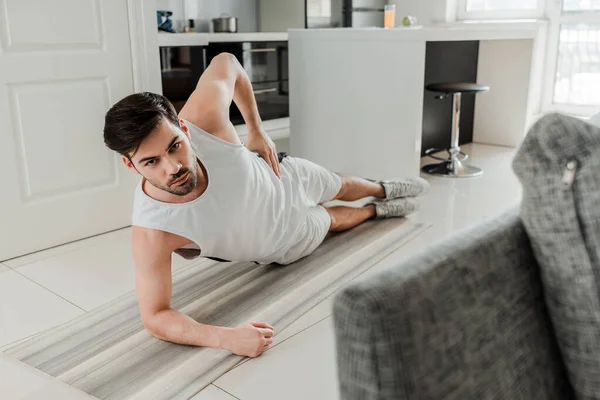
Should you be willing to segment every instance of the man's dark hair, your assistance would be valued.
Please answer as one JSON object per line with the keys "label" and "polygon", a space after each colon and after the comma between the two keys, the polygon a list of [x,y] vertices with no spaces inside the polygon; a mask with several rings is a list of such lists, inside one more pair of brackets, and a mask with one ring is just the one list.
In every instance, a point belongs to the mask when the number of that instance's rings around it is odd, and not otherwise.
{"label": "man's dark hair", "polygon": [[155,130],[163,118],[178,126],[178,116],[173,106],[165,96],[148,92],[143,92],[127,96],[118,102],[105,114],[104,141],[107,147],[129,158],[131,154],[136,152],[142,142],[151,132]]}

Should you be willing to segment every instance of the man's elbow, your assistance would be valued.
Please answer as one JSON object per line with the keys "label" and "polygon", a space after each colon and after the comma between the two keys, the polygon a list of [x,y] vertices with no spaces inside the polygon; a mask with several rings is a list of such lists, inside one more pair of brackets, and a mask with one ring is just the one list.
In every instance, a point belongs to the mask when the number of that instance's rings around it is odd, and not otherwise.
{"label": "man's elbow", "polygon": [[164,328],[160,322],[160,318],[157,318],[157,314],[152,314],[154,315],[142,317],[142,321],[144,326],[147,332],[151,334],[154,337],[161,340],[165,340],[165,335]]}
{"label": "man's elbow", "polygon": [[222,52],[213,58],[211,62],[222,63],[229,65],[232,64],[237,65],[238,61],[236,57],[231,53],[226,52]]}
{"label": "man's elbow", "polygon": [[212,59],[211,64],[215,64],[221,71],[228,71],[228,73],[234,73],[236,76],[242,68],[243,69],[237,58],[232,53],[225,52],[220,53]]}

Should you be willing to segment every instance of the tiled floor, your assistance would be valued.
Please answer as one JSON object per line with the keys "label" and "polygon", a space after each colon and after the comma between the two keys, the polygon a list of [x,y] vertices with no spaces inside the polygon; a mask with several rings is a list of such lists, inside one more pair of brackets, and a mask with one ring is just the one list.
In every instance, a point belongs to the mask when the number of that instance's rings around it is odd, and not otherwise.
{"label": "tiled floor", "polygon": [[[134,289],[133,266],[130,254],[129,228],[6,262],[0,265],[0,347],[58,325]],[[223,376],[196,396],[194,400],[273,399],[337,399],[335,352],[330,298],[310,311],[288,328],[277,333],[273,347],[259,358],[249,360]],[[463,148],[471,155],[472,163],[483,168],[485,172],[481,178],[455,180],[425,176],[433,184],[429,195],[421,199],[421,210],[410,218],[430,223],[434,226],[366,273],[375,273],[383,266],[399,262],[451,234],[518,204],[521,193],[520,185],[509,167],[515,149],[477,145],[468,145]],[[32,398],[82,400],[90,397],[25,365],[0,355],[0,399]],[[177,257],[174,268],[184,265],[187,261]]]}

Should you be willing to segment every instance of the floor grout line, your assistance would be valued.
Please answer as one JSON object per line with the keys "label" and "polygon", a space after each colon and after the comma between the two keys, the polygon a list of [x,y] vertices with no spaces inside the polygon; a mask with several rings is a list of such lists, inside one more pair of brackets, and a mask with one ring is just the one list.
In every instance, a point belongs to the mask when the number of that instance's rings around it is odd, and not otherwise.
{"label": "floor grout line", "polygon": [[59,294],[48,288],[44,286],[38,282],[21,273],[15,269],[11,269],[11,270],[42,288],[46,290],[60,298],[79,309],[85,313],[89,312],[88,311],[77,305]]}
{"label": "floor grout line", "polygon": [[232,397],[237,400],[242,400],[236,396],[235,396],[224,389],[220,387],[213,383],[211,385],[224,392],[225,393],[226,393]]}
{"label": "floor grout line", "polygon": [[60,253],[53,255],[34,261],[30,261],[16,267],[10,267],[4,263],[8,261],[12,261],[46,251],[57,249],[64,246],[72,245],[88,240],[115,233],[132,227],[130,226],[126,226],[124,227],[118,228],[105,232],[64,243],[35,251],[17,256],[12,258],[0,261],[3,265],[11,269],[15,269],[26,265],[40,261],[58,256],[69,253],[73,251],[81,249],[95,244],[91,243],[86,245],[81,245],[84,247],[77,247],[68,251],[67,249],[64,253]]}
{"label": "floor grout line", "polygon": [[[307,330],[329,318],[333,315],[331,312],[330,314],[313,323],[279,342],[274,345],[269,347],[263,354],[270,350],[275,348],[289,340],[295,337],[301,333]],[[254,358],[246,358],[232,368],[222,375],[223,376],[244,364],[252,360]]]}
{"label": "floor grout line", "polygon": [[331,313],[316,322],[306,327],[294,334],[284,339],[276,344],[268,348],[267,351],[280,345],[300,334],[318,324],[329,318],[334,314]]}

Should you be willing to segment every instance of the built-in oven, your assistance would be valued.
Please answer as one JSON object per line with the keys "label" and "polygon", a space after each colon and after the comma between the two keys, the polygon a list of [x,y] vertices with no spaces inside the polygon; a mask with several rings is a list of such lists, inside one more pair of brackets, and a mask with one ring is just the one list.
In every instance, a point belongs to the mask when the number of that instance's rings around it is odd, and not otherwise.
{"label": "built-in oven", "polygon": [[[287,42],[236,42],[234,43],[211,43],[207,48],[207,62],[220,53],[227,52],[234,55],[243,67],[251,81],[260,116],[264,120],[268,120],[289,117],[289,102],[288,47]],[[244,120],[237,106],[233,103],[230,109],[230,118],[233,124],[243,124]]]}
{"label": "built-in oven", "polygon": [[206,50],[204,46],[175,46],[171,47],[160,47],[160,54],[162,90],[163,94],[174,106],[178,113],[192,93],[200,77],[205,70],[206,62]]}
{"label": "built-in oven", "polygon": [[[207,46],[160,47],[163,94],[173,103],[177,112],[181,109],[195,88],[199,78],[215,56],[223,52],[234,54],[245,70],[251,82],[259,113],[263,121],[289,117],[289,102],[288,47],[287,42],[229,42],[227,43],[211,43]],[[230,108],[230,119],[234,125],[243,124],[244,120],[237,106],[233,102]]]}

